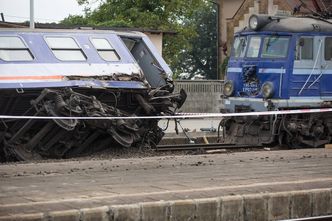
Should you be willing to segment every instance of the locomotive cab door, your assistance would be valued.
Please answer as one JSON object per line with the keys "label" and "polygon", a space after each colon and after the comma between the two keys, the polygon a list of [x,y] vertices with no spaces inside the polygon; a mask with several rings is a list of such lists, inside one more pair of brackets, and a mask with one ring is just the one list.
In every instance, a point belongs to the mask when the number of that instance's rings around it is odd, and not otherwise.
{"label": "locomotive cab door", "polygon": [[321,72],[322,49],[323,45],[322,42],[321,37],[317,36],[299,36],[296,42],[295,59],[294,64],[293,75],[291,85],[291,96],[312,97],[319,97],[320,95]]}
{"label": "locomotive cab door", "polygon": [[321,37],[322,41],[322,45],[323,51],[322,49],[321,69],[321,76],[322,74],[321,81],[321,98],[324,100],[332,100],[332,88],[331,84],[332,80],[332,38],[330,35],[329,37],[325,36]]}

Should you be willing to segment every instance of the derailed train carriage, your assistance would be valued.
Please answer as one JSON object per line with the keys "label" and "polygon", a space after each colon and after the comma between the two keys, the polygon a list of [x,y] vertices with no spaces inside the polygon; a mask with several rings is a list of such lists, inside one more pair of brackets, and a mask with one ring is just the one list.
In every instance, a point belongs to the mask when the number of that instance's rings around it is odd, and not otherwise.
{"label": "derailed train carriage", "polygon": [[[228,66],[223,95],[224,99],[225,112],[241,112],[303,109],[332,108],[332,21],[321,17],[274,17],[263,15],[259,16],[253,15],[249,20],[248,27],[235,35],[233,47]],[[331,142],[332,134],[332,113],[309,113],[303,114],[226,118],[221,121],[220,126],[224,128],[223,141],[229,143],[256,145],[268,145],[277,143],[291,147],[318,147]]]}
{"label": "derailed train carriage", "polygon": [[[173,95],[172,73],[147,36],[138,32],[128,32],[93,30],[60,30],[0,29],[0,115],[13,116],[89,117],[117,117],[155,115],[172,115],[184,102],[186,95],[184,91]],[[115,146],[128,147],[146,145],[156,145],[163,136],[163,132],[158,126],[158,121],[154,119],[83,120],[67,119],[39,120],[33,119],[1,119],[0,126],[0,158],[4,159],[24,160],[46,158],[62,158],[76,156]]]}

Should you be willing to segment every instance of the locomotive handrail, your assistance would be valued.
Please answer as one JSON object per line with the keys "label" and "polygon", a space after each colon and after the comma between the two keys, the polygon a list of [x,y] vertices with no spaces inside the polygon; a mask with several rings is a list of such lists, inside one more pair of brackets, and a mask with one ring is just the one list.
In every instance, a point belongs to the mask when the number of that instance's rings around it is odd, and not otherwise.
{"label": "locomotive handrail", "polygon": [[[319,77],[315,79],[313,83],[310,84],[308,88],[311,88],[315,83],[319,81],[323,74],[323,70],[321,70],[321,72],[319,76],[317,76]],[[326,69],[327,69],[329,65],[328,64],[323,68]]]}
{"label": "locomotive handrail", "polygon": [[280,72],[280,77],[279,82],[280,80],[279,87],[279,97],[281,97],[282,93],[282,89],[283,77],[283,73],[284,67],[281,67]]}

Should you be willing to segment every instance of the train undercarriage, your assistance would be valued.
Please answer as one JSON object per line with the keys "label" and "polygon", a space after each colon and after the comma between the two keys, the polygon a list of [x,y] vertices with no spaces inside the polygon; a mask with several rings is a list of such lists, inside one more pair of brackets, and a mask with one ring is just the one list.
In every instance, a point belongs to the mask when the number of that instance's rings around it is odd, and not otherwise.
{"label": "train undercarriage", "polygon": [[78,119],[60,119],[56,117],[119,117],[153,115],[173,115],[176,109],[181,107],[186,98],[186,94],[183,90],[178,94],[172,94],[172,86],[168,84],[163,87],[148,91],[144,90],[94,89],[89,88],[85,89],[57,88],[38,90],[28,89],[24,91],[8,90],[1,92],[0,104],[2,108],[1,115],[24,116],[51,116],[55,119],[2,119],[0,125],[0,136],[1,140],[0,153],[1,161],[14,160],[31,160],[53,158],[65,158],[86,155],[101,150],[118,146],[127,147],[140,147],[145,145],[152,146],[157,144],[163,136],[163,132],[158,126],[158,119],[118,119],[114,120],[108,119],[104,120]]}
{"label": "train undercarriage", "polygon": [[327,144],[331,143],[332,135],[332,113],[328,112],[324,113],[309,113],[303,114],[260,116],[231,117],[223,119],[219,124],[220,134],[220,141],[224,143],[232,143],[242,145],[264,146],[277,145],[284,146],[290,148],[317,147],[321,147]]}

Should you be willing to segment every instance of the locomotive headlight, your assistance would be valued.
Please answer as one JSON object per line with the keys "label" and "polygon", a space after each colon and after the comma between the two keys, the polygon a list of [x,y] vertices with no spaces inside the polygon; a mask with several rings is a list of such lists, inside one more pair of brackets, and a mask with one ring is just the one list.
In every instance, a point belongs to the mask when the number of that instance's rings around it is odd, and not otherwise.
{"label": "locomotive headlight", "polygon": [[234,85],[233,81],[229,80],[225,82],[224,85],[223,90],[223,94],[228,97],[232,95],[234,92]]}
{"label": "locomotive headlight", "polygon": [[253,30],[257,30],[258,28],[258,16],[256,15],[252,15],[249,20],[249,28]]}
{"label": "locomotive headlight", "polygon": [[254,31],[257,31],[272,21],[274,18],[270,17],[272,16],[264,15],[252,15],[249,19],[249,24],[248,24],[250,29]]}
{"label": "locomotive headlight", "polygon": [[261,92],[263,97],[266,98],[271,98],[274,94],[274,87],[272,82],[266,82],[262,85]]}

